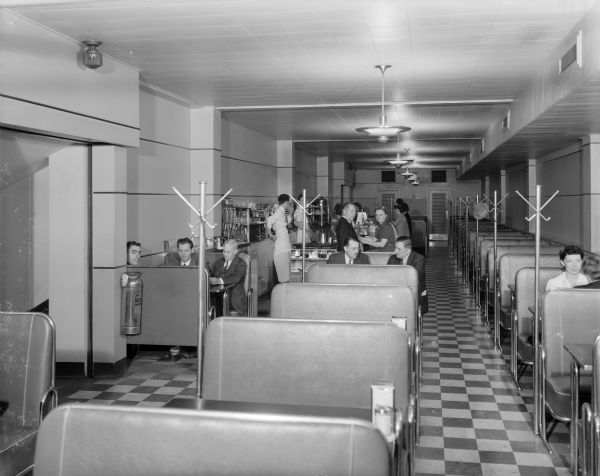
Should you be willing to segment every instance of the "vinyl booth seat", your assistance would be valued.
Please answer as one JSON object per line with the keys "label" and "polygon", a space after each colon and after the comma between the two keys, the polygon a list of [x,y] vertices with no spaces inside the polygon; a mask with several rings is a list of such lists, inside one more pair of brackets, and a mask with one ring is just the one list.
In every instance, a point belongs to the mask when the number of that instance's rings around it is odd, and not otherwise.
{"label": "vinyl booth seat", "polygon": [[387,265],[390,256],[396,254],[392,252],[364,252],[363,254],[369,257],[371,265]]}
{"label": "vinyl booth seat", "polygon": [[207,329],[202,383],[203,399],[299,405],[316,405],[371,409],[371,385],[376,381],[392,381],[395,386],[394,406],[401,416],[402,439],[399,443],[401,465],[414,468],[410,461],[413,456],[415,424],[415,396],[411,391],[411,368],[409,340],[406,332],[390,322],[361,322],[315,320],[222,318],[211,322]]}
{"label": "vinyl booth seat", "polygon": [[[564,348],[564,344],[591,343],[600,332],[600,318],[598,314],[600,307],[600,290],[590,289],[563,289],[547,291],[543,296],[541,368],[542,396],[542,408],[547,409],[554,418],[563,421],[571,421],[571,394],[570,390],[571,358]],[[591,379],[582,377],[580,394],[583,399],[591,394]],[[542,439],[546,439],[545,418],[541,418],[542,422]]]}
{"label": "vinyl booth seat", "polygon": [[415,302],[418,302],[419,277],[416,269],[411,266],[403,265],[386,266],[371,264],[373,265],[335,265],[318,263],[309,269],[307,273],[306,282],[310,283],[333,284],[366,284],[389,285],[403,285],[408,287],[414,295]]}
{"label": "vinyl booth seat", "polygon": [[580,427],[582,437],[578,439],[581,443],[580,451],[581,455],[580,459],[583,471],[583,474],[596,475],[600,473],[600,336],[595,339],[593,347],[593,354],[592,399],[590,403],[584,403],[582,407],[582,419]]}
{"label": "vinyl booth seat", "polygon": [[[513,310],[512,293],[508,286],[515,283],[518,270],[522,268],[535,266],[535,248],[516,246],[518,247],[498,247],[497,252],[498,261],[497,282],[497,297],[498,295],[500,321],[501,327],[507,330],[511,330],[512,322],[511,315]],[[546,265],[549,260],[557,264],[560,247],[544,246],[540,248],[540,260],[542,260],[542,256],[551,255],[553,258],[543,258]],[[493,263],[493,250],[490,257]]]}
{"label": "vinyl booth seat", "polygon": [[[520,258],[521,265],[528,265],[517,270],[515,277],[514,307],[512,316],[513,322],[511,328],[511,372],[517,384],[521,376],[518,372],[518,364],[523,365],[522,372],[529,366],[533,365],[535,354],[532,339],[534,324],[534,318],[529,309],[535,305],[535,258],[528,255],[527,259]],[[561,268],[555,267],[539,267],[539,275],[538,294],[540,298],[544,294],[547,281],[561,273]]]}
{"label": "vinyl booth seat", "polygon": [[45,412],[57,405],[57,394],[54,387],[55,337],[54,324],[47,315],[35,313],[14,313],[0,313],[0,403],[5,411],[0,418],[0,475],[17,475],[25,473],[33,467],[36,436],[40,422]]}
{"label": "vinyl booth seat", "polygon": [[352,419],[341,419],[169,409],[158,409],[118,406],[101,406],[85,404],[67,404],[55,409],[41,425],[35,457],[36,473],[45,476],[162,476],[166,475],[191,476],[233,475],[289,476],[301,474],[325,474],[335,476],[388,476],[392,474],[392,466],[386,441],[378,430],[368,422]]}
{"label": "vinyl booth seat", "polygon": [[[320,284],[312,283],[281,283],[275,286],[271,295],[271,316],[278,318],[343,320],[354,321],[375,321],[384,322],[389,321],[394,317],[406,318],[406,330],[413,341],[416,335],[416,321],[417,311],[413,291],[405,285],[353,284]],[[309,272],[317,266],[316,264]]]}

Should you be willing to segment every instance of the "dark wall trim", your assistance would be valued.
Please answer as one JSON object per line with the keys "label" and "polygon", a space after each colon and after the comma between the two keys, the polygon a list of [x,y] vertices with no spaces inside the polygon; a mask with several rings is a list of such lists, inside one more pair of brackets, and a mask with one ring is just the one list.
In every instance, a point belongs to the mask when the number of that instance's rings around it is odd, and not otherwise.
{"label": "dark wall trim", "polygon": [[[265,167],[274,168],[285,168],[283,167],[277,167],[276,165],[272,165],[264,164],[256,162],[243,159],[236,158],[224,155],[220,155],[222,159],[227,159],[241,162],[248,163]],[[292,168],[294,167],[290,167],[288,168]]]}
{"label": "dark wall trim", "polygon": [[143,138],[140,138],[140,141],[148,142],[160,145],[169,146],[167,147],[172,147],[188,151],[192,150],[190,148],[170,143]]}

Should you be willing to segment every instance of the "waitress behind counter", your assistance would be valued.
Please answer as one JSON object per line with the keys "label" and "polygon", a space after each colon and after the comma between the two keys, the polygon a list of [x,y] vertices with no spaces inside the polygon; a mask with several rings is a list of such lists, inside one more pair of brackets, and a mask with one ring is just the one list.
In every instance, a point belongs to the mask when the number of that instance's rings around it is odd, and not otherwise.
{"label": "waitress behind counter", "polygon": [[281,194],[278,198],[278,202],[279,206],[273,214],[267,218],[266,227],[269,234],[275,241],[274,250],[274,263],[277,274],[278,281],[281,283],[290,282],[290,253],[291,247],[287,225],[291,222],[291,218],[287,213],[290,209],[290,197],[286,194]]}

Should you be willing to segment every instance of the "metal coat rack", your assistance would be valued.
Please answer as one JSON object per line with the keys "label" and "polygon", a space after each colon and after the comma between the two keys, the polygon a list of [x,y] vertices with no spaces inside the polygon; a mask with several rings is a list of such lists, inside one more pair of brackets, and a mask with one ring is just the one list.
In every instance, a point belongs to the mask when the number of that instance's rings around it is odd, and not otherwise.
{"label": "metal coat rack", "polygon": [[[476,305],[480,308],[480,276],[478,271],[479,255],[479,223],[480,219],[476,218],[476,228],[474,252],[473,265],[473,289],[476,295]],[[480,198],[479,194],[476,194],[476,198],[474,203],[474,207],[480,203],[488,203],[489,205],[489,200],[483,196],[483,198],[480,202]]]}
{"label": "metal coat rack", "polygon": [[317,196],[307,204],[306,201],[306,189],[303,189],[302,194],[302,204],[297,201],[291,194],[289,196],[297,206],[301,209],[304,214],[304,221],[302,233],[302,282],[305,283],[305,269],[306,247],[306,225],[308,217],[313,215],[307,211],[307,207],[313,204],[322,194],[317,194]]}
{"label": "metal coat rack", "polygon": [[[493,236],[494,240],[493,251],[494,273],[492,277],[489,269],[488,272],[488,279],[493,279],[494,315],[494,342],[497,348],[501,351],[500,338],[500,328],[497,289],[497,270],[498,266],[497,259],[497,227],[498,215],[504,211],[500,208],[500,204],[505,200],[508,195],[508,193],[498,200],[497,190],[494,190],[493,201],[488,198],[487,196],[483,195],[490,205],[493,213],[493,221],[494,225],[493,230]],[[486,319],[489,326],[489,319],[487,318],[488,310],[486,308]],[[488,289],[484,290],[487,294]]]}
{"label": "metal coat rack", "polygon": [[535,434],[539,434],[541,419],[545,417],[544,410],[541,406],[542,387],[543,383],[540,377],[540,367],[541,343],[539,337],[540,325],[539,314],[539,270],[541,227],[541,223],[540,218],[547,222],[550,221],[551,217],[545,217],[541,212],[556,196],[559,192],[558,190],[541,206],[541,198],[542,194],[540,185],[536,185],[536,196],[535,207],[518,191],[515,192],[521,199],[525,201],[534,212],[531,216],[524,218],[530,223],[535,217],[535,273],[534,296],[534,321],[533,332],[534,354],[534,428]]}
{"label": "metal coat rack", "polygon": [[231,188],[207,211],[205,211],[206,187],[206,181],[200,181],[200,208],[196,209],[175,187],[171,187],[175,192],[199,218],[199,256],[198,261],[199,283],[199,306],[198,321],[197,370],[196,397],[201,399],[202,393],[202,376],[204,341],[205,330],[208,323],[208,272],[205,266],[205,225],[212,229],[216,228],[216,224],[209,223],[206,218],[233,190]]}
{"label": "metal coat rack", "polygon": [[461,259],[463,270],[463,278],[464,282],[468,284],[469,280],[468,273],[469,268],[468,261],[468,233],[469,211],[472,205],[473,201],[472,197],[466,196],[466,198],[459,197],[461,204],[464,204],[464,231],[463,250]]}

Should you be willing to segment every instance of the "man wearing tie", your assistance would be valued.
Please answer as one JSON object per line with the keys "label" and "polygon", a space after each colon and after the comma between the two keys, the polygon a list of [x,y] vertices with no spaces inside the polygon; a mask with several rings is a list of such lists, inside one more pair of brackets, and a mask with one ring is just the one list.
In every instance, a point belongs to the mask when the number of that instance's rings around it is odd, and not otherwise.
{"label": "man wearing tie", "polygon": [[192,254],[193,243],[188,237],[177,240],[177,254],[173,253],[167,254],[164,261],[164,265],[169,266],[198,266],[198,261],[196,256]]}
{"label": "man wearing tie", "polygon": [[401,236],[396,239],[395,246],[395,255],[391,255],[388,261],[388,265],[406,265],[411,266],[417,270],[419,283],[418,284],[419,305],[421,308],[421,314],[424,314],[428,312],[428,300],[425,277],[425,258],[412,250],[412,242],[409,236]]}
{"label": "man wearing tie", "polygon": [[369,257],[361,253],[360,252],[360,244],[357,239],[350,236],[347,236],[344,242],[343,251],[330,255],[327,264],[371,264]]}
{"label": "man wearing tie", "polygon": [[244,284],[247,268],[246,264],[241,258],[237,256],[238,250],[238,244],[236,240],[231,239],[226,241],[223,247],[223,256],[212,263],[209,267],[210,276],[217,279],[221,283],[225,285],[235,285],[230,291],[230,298],[231,306],[235,311],[241,315],[247,315],[247,299]]}

